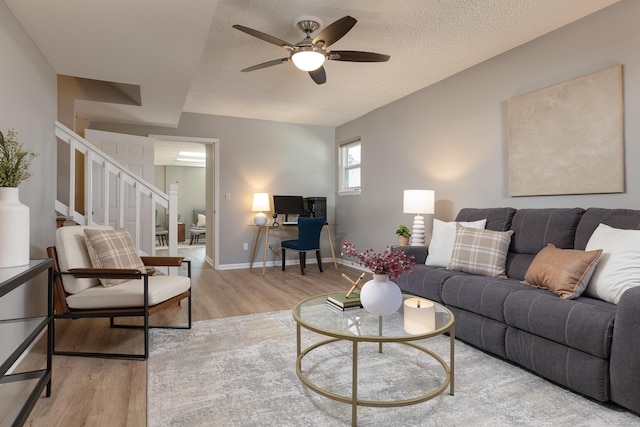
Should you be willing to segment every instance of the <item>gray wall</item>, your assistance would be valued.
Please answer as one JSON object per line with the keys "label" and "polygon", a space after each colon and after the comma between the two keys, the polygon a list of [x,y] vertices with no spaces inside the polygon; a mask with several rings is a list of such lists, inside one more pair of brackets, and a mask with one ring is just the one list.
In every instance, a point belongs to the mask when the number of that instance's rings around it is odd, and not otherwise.
{"label": "gray wall", "polygon": [[[640,12],[640,1],[625,0],[599,12],[383,107],[336,129],[336,143],[358,136],[362,136],[362,194],[358,196],[337,196],[336,209],[339,236],[354,242],[363,249],[370,247],[380,248],[397,242],[394,233],[398,223],[411,226],[414,215],[402,213],[403,189],[435,189],[436,214],[424,217],[430,234],[432,217],[451,221],[462,207],[601,207],[640,208],[640,96],[640,27],[637,23]],[[507,134],[507,100],[512,97],[609,67],[619,63],[623,64],[626,193],[614,194],[533,197],[511,198],[508,193]]]}
{"label": "gray wall", "polygon": [[[254,192],[267,192],[271,194],[286,194],[308,196],[327,196],[329,222],[333,223],[335,206],[335,183],[334,179],[335,161],[334,143],[335,139],[334,128],[189,113],[183,113],[176,129],[106,123],[91,123],[90,128],[139,135],[157,134],[194,137],[219,138],[219,204],[219,233],[220,247],[219,260],[221,268],[245,267],[248,263],[255,235],[251,205]],[[275,247],[281,239],[292,238],[290,232],[280,231],[271,235],[270,240]],[[330,257],[328,242],[323,233],[323,257]],[[279,260],[274,254],[269,253],[269,261]],[[243,243],[248,243],[249,251],[243,250]],[[262,254],[262,244],[258,249],[258,254]],[[225,199],[226,194],[230,194],[230,200]]]}
{"label": "gray wall", "polygon": [[[4,1],[0,1],[0,52],[2,52],[2,65],[0,69],[0,129],[4,134],[9,129],[15,129],[18,133],[18,139],[27,148],[34,150],[41,155],[32,163],[32,177],[20,185],[20,201],[30,208],[30,258],[46,258],[46,247],[52,245],[54,240],[55,222],[54,204],[56,175],[55,164],[56,148],[56,141],[54,133],[54,122],[56,118],[56,74],[25,32]],[[26,289],[22,288],[11,293],[9,298],[0,298],[0,311],[2,318],[9,318],[23,315],[46,306],[46,294],[43,287],[33,285]]]}

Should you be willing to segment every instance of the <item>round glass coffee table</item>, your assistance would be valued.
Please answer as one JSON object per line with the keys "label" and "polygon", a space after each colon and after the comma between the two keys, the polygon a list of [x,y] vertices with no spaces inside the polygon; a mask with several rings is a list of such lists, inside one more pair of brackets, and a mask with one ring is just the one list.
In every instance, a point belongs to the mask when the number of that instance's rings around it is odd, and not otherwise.
{"label": "round glass coffee table", "polygon": [[[450,395],[454,395],[454,351],[455,337],[454,316],[445,306],[434,302],[435,321],[433,327],[416,334],[410,334],[404,331],[404,303],[397,312],[385,317],[371,314],[360,308],[341,312],[329,306],[326,301],[329,294],[323,294],[304,300],[293,308],[293,317],[296,322],[297,348],[296,373],[305,386],[317,393],[331,399],[352,405],[352,425],[357,425],[357,406],[382,407],[391,407],[411,405],[426,401],[440,395],[448,386]],[[358,345],[365,342],[378,343],[378,351],[382,352],[384,343],[397,343],[411,347],[428,355],[439,363],[444,370],[444,377],[439,386],[425,391],[419,396],[401,400],[366,400],[358,398]],[[315,349],[337,341],[350,341],[352,345],[352,365],[351,396],[337,394],[323,388],[310,381],[302,369],[302,359]],[[418,342],[448,332],[450,339],[450,356],[448,365],[442,357]],[[330,338],[313,344],[302,350],[301,335],[302,328]],[[414,296],[403,295],[403,301]]]}

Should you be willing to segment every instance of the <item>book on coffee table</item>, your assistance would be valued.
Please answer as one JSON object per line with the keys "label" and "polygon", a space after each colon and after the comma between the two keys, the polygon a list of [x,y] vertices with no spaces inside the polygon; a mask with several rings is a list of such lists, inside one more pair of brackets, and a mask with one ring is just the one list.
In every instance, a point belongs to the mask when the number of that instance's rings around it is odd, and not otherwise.
{"label": "book on coffee table", "polygon": [[352,311],[363,308],[363,306],[361,305],[357,305],[346,307],[342,307],[337,305],[331,301],[327,299],[326,302],[327,308],[328,306],[330,310],[333,310],[337,312],[344,313]]}
{"label": "book on coffee table", "polygon": [[360,293],[356,291],[352,293],[349,297],[346,296],[347,292],[343,292],[333,293],[327,296],[327,301],[341,308],[361,307]]}

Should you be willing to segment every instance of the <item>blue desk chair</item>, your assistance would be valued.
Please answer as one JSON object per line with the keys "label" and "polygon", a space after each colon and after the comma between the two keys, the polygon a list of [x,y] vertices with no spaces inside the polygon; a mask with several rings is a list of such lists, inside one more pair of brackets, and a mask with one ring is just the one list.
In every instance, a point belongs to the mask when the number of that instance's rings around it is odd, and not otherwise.
{"label": "blue desk chair", "polygon": [[306,251],[315,251],[320,272],[323,272],[320,249],[320,235],[325,222],[325,218],[321,217],[312,218],[300,217],[297,224],[298,230],[298,239],[281,241],[282,257],[282,271],[285,271],[286,249],[298,250],[301,274],[304,275],[304,270],[306,266]]}

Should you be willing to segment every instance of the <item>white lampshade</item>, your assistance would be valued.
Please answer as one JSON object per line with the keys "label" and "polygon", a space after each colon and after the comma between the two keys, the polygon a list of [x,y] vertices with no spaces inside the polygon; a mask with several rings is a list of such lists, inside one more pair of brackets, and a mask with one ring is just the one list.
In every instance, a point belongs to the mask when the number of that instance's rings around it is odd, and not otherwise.
{"label": "white lampshade", "polygon": [[434,190],[404,190],[404,196],[403,211],[404,213],[423,214],[434,214]]}
{"label": "white lampshade", "polygon": [[414,218],[411,239],[411,246],[425,246],[425,227],[424,218],[421,214],[434,214],[434,200],[435,198],[433,190],[404,190],[403,212],[416,214]]}
{"label": "white lampshade", "polygon": [[295,66],[301,70],[306,71],[313,71],[321,67],[325,60],[325,55],[315,48],[311,47],[301,47],[297,52],[293,54],[291,58]]}
{"label": "white lampshade", "polygon": [[268,193],[254,193],[252,207],[252,211],[260,213],[255,215],[254,220],[255,225],[265,225],[267,221],[267,218],[263,211],[269,211],[270,209],[269,197]]}

